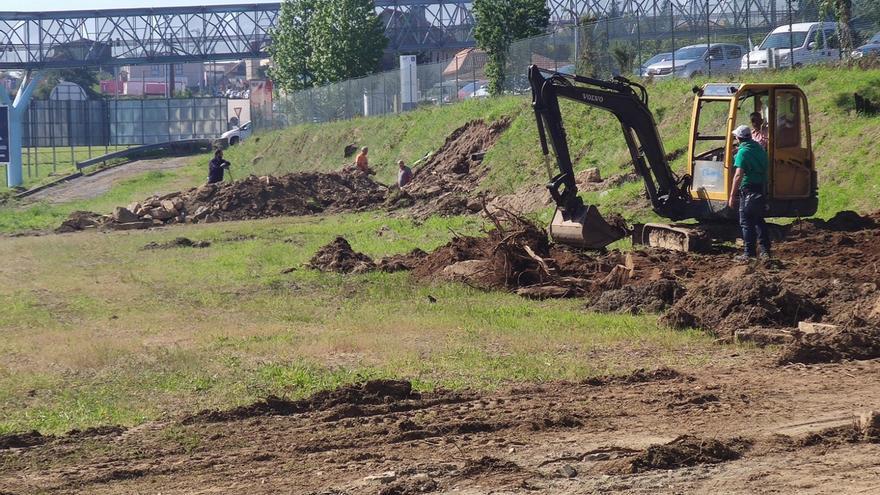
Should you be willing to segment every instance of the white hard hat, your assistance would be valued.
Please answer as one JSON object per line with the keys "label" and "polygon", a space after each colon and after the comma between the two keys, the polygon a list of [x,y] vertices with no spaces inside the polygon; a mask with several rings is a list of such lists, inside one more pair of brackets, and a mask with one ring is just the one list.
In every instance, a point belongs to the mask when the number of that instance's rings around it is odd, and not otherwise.
{"label": "white hard hat", "polygon": [[746,139],[752,139],[750,128],[744,125],[737,126],[737,128],[733,130],[732,135],[736,137],[741,140]]}

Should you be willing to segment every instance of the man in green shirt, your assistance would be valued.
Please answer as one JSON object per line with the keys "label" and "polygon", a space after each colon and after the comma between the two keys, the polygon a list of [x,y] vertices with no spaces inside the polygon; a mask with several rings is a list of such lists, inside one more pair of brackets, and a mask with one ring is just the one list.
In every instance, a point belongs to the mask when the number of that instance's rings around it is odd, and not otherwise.
{"label": "man in green shirt", "polygon": [[739,203],[739,216],[745,247],[745,253],[736,257],[737,261],[747,261],[757,255],[756,243],[761,245],[761,258],[767,261],[770,257],[771,240],[764,217],[766,210],[766,187],[768,180],[768,155],[762,146],[752,139],[751,130],[746,126],[739,126],[732,132],[738,143],[738,150],[734,159],[735,172],[728,204],[729,208],[735,208]]}

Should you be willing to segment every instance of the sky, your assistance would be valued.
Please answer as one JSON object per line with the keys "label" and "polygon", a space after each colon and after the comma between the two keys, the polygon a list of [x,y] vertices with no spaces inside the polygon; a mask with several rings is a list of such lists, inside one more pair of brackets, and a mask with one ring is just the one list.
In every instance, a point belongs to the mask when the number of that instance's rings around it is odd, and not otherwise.
{"label": "sky", "polygon": [[173,6],[192,6],[207,5],[269,3],[277,3],[281,0],[200,0],[79,0],[73,2],[66,0],[31,0],[16,4],[14,8],[4,5],[0,10],[7,11],[41,12],[47,11],[82,10],[127,8]]}

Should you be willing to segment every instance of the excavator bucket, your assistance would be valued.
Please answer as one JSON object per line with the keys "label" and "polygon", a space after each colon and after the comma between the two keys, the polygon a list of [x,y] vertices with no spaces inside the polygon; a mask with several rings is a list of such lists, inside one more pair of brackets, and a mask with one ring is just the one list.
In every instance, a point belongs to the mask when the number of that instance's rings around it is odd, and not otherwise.
{"label": "excavator bucket", "polygon": [[550,235],[554,242],[571,246],[589,249],[601,249],[614,242],[627,236],[627,232],[624,228],[607,223],[594,205],[580,205],[576,208],[556,209],[553,220],[550,226]]}

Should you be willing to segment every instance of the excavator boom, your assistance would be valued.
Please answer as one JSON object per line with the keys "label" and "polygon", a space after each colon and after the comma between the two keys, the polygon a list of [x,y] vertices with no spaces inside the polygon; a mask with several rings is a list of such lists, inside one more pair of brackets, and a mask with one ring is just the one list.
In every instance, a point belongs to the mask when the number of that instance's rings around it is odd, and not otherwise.
{"label": "excavator boom", "polygon": [[620,226],[607,223],[594,205],[584,205],[579,197],[559,104],[560,97],[610,112],[618,119],[636,171],[645,182],[646,190],[655,211],[668,218],[678,219],[686,217],[688,177],[678,178],[669,167],[654,119],[648,107],[647,92],[643,86],[619,77],[609,81],[552,72],[533,65],[529,69],[529,78],[542,151],[546,157],[553,148],[559,173],[551,178],[547,186],[558,207],[549,231],[555,241],[574,246],[594,249],[601,248],[627,235],[627,231]]}

